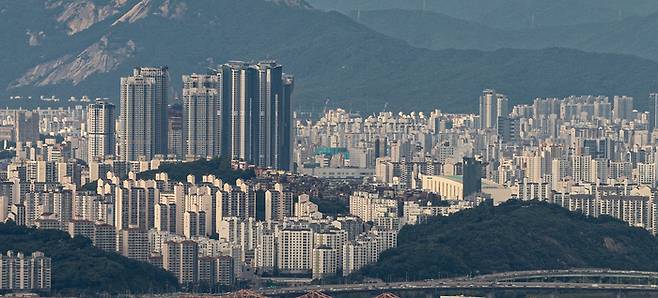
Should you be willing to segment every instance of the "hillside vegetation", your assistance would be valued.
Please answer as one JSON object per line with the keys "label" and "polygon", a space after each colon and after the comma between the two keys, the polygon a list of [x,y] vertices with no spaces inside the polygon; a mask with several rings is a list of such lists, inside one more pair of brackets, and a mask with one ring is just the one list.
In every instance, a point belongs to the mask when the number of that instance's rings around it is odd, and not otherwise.
{"label": "hillside vegetation", "polygon": [[4,253],[9,250],[30,254],[35,251],[42,251],[48,257],[52,258],[52,293],[62,296],[94,296],[100,293],[118,294],[135,293],[152,293],[176,291],[178,287],[176,278],[171,274],[150,264],[129,259],[115,253],[110,253],[93,247],[89,239],[82,237],[70,238],[67,233],[55,230],[39,230],[16,225],[12,223],[0,223],[0,252]]}
{"label": "hillside vegetation", "polygon": [[234,184],[237,179],[247,180],[256,176],[254,170],[232,170],[230,163],[227,159],[217,158],[209,160],[202,159],[192,162],[163,163],[158,169],[139,173],[137,175],[137,179],[154,179],[157,173],[167,173],[170,180],[182,182],[187,181],[187,176],[192,175],[194,176],[199,183],[204,175],[213,175],[227,183]]}
{"label": "hillside vegetation", "polygon": [[496,207],[485,206],[463,211],[448,217],[439,217],[426,224],[403,227],[398,238],[398,247],[384,252],[377,263],[364,269],[361,274],[388,280],[420,279],[524,270],[544,269],[601,268],[658,271],[658,240],[645,230],[630,227],[625,223],[609,217],[591,218],[571,212],[556,205],[538,202],[522,202],[513,200]]}

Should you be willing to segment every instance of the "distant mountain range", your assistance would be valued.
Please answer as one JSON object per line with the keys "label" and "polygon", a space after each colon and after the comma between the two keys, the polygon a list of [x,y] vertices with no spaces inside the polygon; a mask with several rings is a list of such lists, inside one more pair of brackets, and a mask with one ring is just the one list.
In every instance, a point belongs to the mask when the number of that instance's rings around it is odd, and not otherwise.
{"label": "distant mountain range", "polygon": [[558,26],[595,23],[618,21],[628,17],[637,16],[645,16],[658,11],[658,2],[651,0],[306,0],[314,7],[327,10],[336,10],[348,14],[357,10],[375,10],[390,9],[423,10],[429,12],[435,12],[461,19],[482,24],[490,27],[514,30]]}
{"label": "distant mountain range", "polygon": [[476,111],[477,97],[483,88],[495,88],[509,95],[513,103],[528,102],[536,97],[582,94],[627,94],[643,100],[654,87],[656,62],[625,55],[588,53],[576,50],[553,48],[537,50],[493,49],[484,45],[477,50],[433,50],[414,47],[401,40],[377,32],[340,13],[317,10],[302,0],[93,0],[22,0],[0,2],[0,46],[0,62],[4,67],[0,75],[0,97],[6,105],[29,105],[26,101],[14,102],[6,100],[10,95],[33,96],[41,95],[107,97],[118,102],[120,76],[131,74],[131,68],[138,65],[168,65],[172,75],[172,85],[180,92],[180,78],[183,73],[200,72],[230,60],[276,59],[285,66],[285,71],[296,75],[295,106],[300,111],[321,111],[329,97],[329,107],[340,106],[354,111],[371,112],[380,111],[388,102],[388,108],[397,111],[441,109],[456,112]]}
{"label": "distant mountain range", "polygon": [[541,269],[602,268],[629,270],[658,271],[658,240],[642,228],[629,227],[627,223],[609,217],[589,218],[581,214],[573,213],[559,206],[538,202],[522,202],[513,200],[496,207],[485,206],[463,211],[448,217],[439,217],[426,224],[403,227],[398,238],[398,246],[381,254],[377,263],[362,270],[363,275],[390,280],[418,280],[441,277]]}
{"label": "distant mountain range", "polygon": [[658,12],[645,16],[630,17],[619,21],[519,30],[508,30],[498,29],[474,22],[462,20],[443,14],[433,12],[414,10],[388,9],[368,11],[352,12],[351,16],[371,28],[387,35],[407,41],[410,45],[433,49],[445,49],[449,48],[493,50],[503,48],[538,49],[549,47],[562,47],[578,49],[586,51],[614,53],[634,55],[658,61],[658,51],[654,50],[658,47]]}

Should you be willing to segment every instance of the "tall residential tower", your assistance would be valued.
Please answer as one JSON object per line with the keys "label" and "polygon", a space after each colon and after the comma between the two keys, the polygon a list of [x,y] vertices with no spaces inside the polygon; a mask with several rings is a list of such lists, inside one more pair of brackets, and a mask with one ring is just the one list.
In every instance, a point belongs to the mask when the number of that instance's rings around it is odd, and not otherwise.
{"label": "tall residential tower", "polygon": [[88,105],[87,112],[87,147],[88,151],[87,156],[88,160],[102,159],[109,155],[114,155],[115,153],[116,140],[115,135],[115,106],[107,101],[103,100],[97,100],[96,102]]}
{"label": "tall residential tower", "polygon": [[496,91],[491,89],[485,89],[479,99],[479,105],[480,127],[484,129],[489,128],[497,128],[498,117],[505,117],[509,114],[508,107],[508,100],[506,96],[502,94],[496,93]]}
{"label": "tall residential tower", "polygon": [[135,68],[133,72],[133,76],[140,76],[153,79],[155,84],[153,97],[154,103],[154,141],[154,154],[161,154],[166,155],[168,150],[168,118],[167,114],[169,98],[170,80],[168,67],[145,67]]}
{"label": "tall residential tower", "polygon": [[216,75],[203,75],[194,74],[183,76],[183,126],[184,148],[185,157],[201,158],[221,156],[221,108],[220,77]]}
{"label": "tall residential tower", "polygon": [[257,63],[250,63],[238,61],[232,61],[222,66],[216,74],[219,78],[221,99],[221,153],[233,159],[239,159],[247,161],[261,167],[269,167],[281,169],[289,169],[291,156],[290,149],[292,123],[291,98],[293,87],[293,77],[284,75],[282,66],[274,61],[264,61]]}
{"label": "tall residential tower", "polygon": [[141,74],[133,76],[121,78],[121,99],[119,124],[120,128],[119,138],[120,150],[119,155],[122,160],[132,161],[141,158],[152,159],[155,154],[155,135],[159,133],[156,130],[156,102],[155,98],[156,88],[156,84],[155,79],[142,76]]}

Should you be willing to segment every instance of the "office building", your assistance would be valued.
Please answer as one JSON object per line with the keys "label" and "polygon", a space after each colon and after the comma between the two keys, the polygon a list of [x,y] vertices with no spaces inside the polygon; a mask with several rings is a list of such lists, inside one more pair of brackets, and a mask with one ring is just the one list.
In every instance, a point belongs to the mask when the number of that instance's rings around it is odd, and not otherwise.
{"label": "office building", "polygon": [[38,141],[40,138],[40,133],[39,128],[40,120],[39,113],[35,111],[31,111],[17,110],[14,114],[14,120],[15,140],[17,143],[34,142]]}
{"label": "office building", "polygon": [[463,198],[466,198],[474,194],[480,193],[482,190],[482,171],[483,165],[481,161],[474,158],[464,157],[463,160]]}

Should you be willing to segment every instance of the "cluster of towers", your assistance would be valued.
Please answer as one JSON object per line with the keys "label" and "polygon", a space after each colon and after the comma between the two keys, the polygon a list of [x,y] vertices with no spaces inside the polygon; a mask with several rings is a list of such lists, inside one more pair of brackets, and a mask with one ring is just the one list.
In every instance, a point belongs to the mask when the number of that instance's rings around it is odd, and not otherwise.
{"label": "cluster of towers", "polygon": [[[115,108],[111,103],[100,101],[89,105],[87,123],[90,159],[101,159],[110,156],[117,156],[121,161],[152,160],[157,155],[165,156],[172,155],[187,159],[222,157],[246,161],[260,167],[269,167],[279,169],[289,169],[291,162],[292,111],[291,100],[294,84],[294,78],[283,73],[283,67],[272,60],[255,63],[232,61],[206,74],[183,75],[182,102],[182,112],[177,115],[169,115],[168,106],[171,90],[169,72],[167,67],[147,67],[135,68],[131,76],[121,78],[121,96],[118,126],[115,131]],[[180,134],[180,144],[170,144],[172,135]],[[172,126],[169,122],[175,117],[182,123],[178,126]]]}

